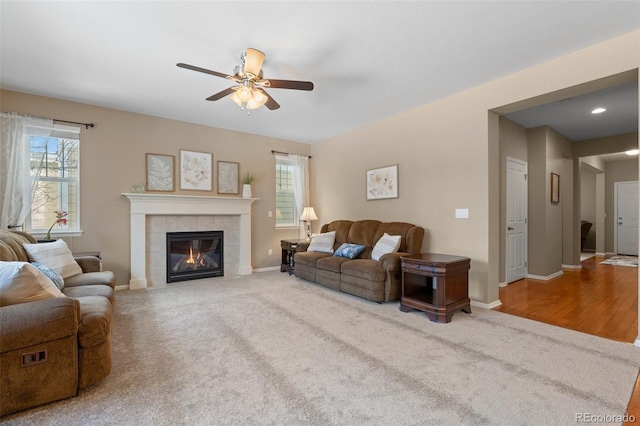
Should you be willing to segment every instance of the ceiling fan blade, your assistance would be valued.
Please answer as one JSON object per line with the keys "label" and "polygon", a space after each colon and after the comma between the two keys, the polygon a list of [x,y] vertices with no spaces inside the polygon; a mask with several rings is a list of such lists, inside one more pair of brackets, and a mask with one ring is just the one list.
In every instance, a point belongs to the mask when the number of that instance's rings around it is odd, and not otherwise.
{"label": "ceiling fan blade", "polygon": [[268,94],[262,89],[256,89],[263,93],[268,99],[265,104],[266,107],[270,110],[275,110],[281,107],[280,106],[269,94]]}
{"label": "ceiling fan blade", "polygon": [[293,89],[309,91],[313,90],[314,86],[313,82],[303,81],[283,80],[279,80],[267,79],[270,83],[269,87],[272,88]]}
{"label": "ceiling fan blade", "polygon": [[211,96],[205,99],[208,101],[215,101],[225,97],[231,94],[235,91],[235,87],[231,87],[227,89],[226,89]]}
{"label": "ceiling fan blade", "polygon": [[245,55],[244,63],[244,67],[243,69],[244,73],[250,73],[257,77],[260,75],[260,71],[265,57],[264,53],[256,49],[248,48]]}
{"label": "ceiling fan blade", "polygon": [[226,74],[215,71],[210,70],[195,66],[187,64],[182,63],[178,63],[177,66],[183,68],[195,71],[212,75],[223,78],[227,78],[229,76]]}

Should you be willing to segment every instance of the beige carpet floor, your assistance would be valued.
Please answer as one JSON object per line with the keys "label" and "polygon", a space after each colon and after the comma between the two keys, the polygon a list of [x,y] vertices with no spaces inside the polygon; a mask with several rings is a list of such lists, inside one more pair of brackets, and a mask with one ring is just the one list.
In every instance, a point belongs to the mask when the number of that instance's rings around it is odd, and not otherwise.
{"label": "beige carpet floor", "polygon": [[160,290],[117,291],[112,374],[100,383],[82,391],[79,396],[4,418],[7,424],[60,425],[354,425],[494,424],[507,425],[573,424],[581,413],[607,416],[608,421],[624,415],[640,365],[640,348],[475,307],[472,314],[457,313],[450,324],[434,324],[420,312],[401,313],[397,302],[381,305],[321,287],[278,272],[265,272],[251,276],[176,283]]}

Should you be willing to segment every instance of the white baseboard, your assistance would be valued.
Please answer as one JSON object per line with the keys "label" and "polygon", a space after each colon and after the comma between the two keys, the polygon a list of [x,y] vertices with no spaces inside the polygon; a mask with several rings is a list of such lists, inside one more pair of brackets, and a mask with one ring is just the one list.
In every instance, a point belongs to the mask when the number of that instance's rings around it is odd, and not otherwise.
{"label": "white baseboard", "polygon": [[275,267],[270,267],[253,269],[253,272],[263,272],[278,271],[280,270],[280,266],[273,266]]}
{"label": "white baseboard", "polygon": [[506,282],[499,282],[498,285],[500,287],[507,287],[508,285],[508,283]]}
{"label": "white baseboard", "polygon": [[636,339],[634,343],[634,346],[639,347],[640,347],[640,337]]}
{"label": "white baseboard", "polygon": [[115,288],[116,291],[123,290],[128,290],[130,288],[129,285],[116,285]]}
{"label": "white baseboard", "polygon": [[557,272],[547,276],[542,276],[530,274],[527,275],[527,278],[539,280],[547,281],[560,276],[563,275],[563,271],[557,271]]}
{"label": "white baseboard", "polygon": [[562,268],[564,269],[575,270],[582,269],[582,266],[580,265],[568,265],[562,264]]}
{"label": "white baseboard", "polygon": [[604,257],[605,255],[605,253],[597,252],[596,251],[595,256]]}
{"label": "white baseboard", "polygon": [[499,300],[494,301],[489,303],[485,303],[472,300],[471,301],[470,303],[472,307],[473,306],[485,309],[492,309],[501,306],[501,301]]}

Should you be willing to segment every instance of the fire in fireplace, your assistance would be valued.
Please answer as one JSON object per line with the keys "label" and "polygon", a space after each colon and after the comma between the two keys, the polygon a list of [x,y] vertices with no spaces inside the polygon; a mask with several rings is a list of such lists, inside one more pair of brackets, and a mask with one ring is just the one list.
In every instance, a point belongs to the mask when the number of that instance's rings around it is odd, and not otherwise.
{"label": "fire in fireplace", "polygon": [[207,231],[205,232],[177,232],[167,233],[167,283],[196,279],[224,276],[223,249],[223,231]]}

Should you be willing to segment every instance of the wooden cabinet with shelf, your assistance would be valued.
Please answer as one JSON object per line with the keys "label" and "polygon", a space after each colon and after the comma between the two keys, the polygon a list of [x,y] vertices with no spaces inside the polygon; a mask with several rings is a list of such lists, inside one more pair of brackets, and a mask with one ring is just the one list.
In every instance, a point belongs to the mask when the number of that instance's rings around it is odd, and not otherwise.
{"label": "wooden cabinet with shelf", "polygon": [[413,309],[424,311],[431,321],[438,322],[450,322],[454,313],[460,310],[471,314],[470,301],[468,294],[468,272],[470,268],[470,259],[465,257],[427,253],[411,255],[401,257],[402,277],[402,294],[400,310],[407,312]]}

